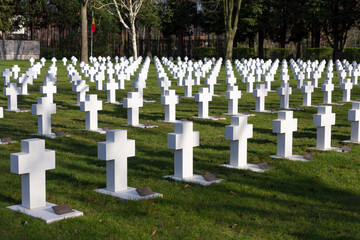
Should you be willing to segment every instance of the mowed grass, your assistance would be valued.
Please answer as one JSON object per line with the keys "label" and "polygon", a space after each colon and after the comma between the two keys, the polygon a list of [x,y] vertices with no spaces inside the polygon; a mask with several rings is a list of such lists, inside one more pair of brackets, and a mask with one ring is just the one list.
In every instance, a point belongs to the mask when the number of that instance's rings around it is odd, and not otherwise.
{"label": "mowed grass", "polygon": [[[257,114],[247,120],[254,126],[253,138],[248,140],[248,163],[266,162],[273,168],[265,173],[259,173],[223,168],[221,164],[229,162],[230,142],[224,139],[224,127],[230,124],[230,117],[219,121],[192,119],[197,113],[197,104],[193,99],[181,98],[176,111],[177,119],[187,118],[194,122],[194,131],[200,131],[200,146],[194,149],[194,172],[198,174],[214,173],[225,181],[207,187],[168,180],[161,177],[173,173],[173,151],[167,148],[167,134],[174,131],[173,124],[161,122],[164,118],[164,106],[160,104],[160,90],[153,62],[150,66],[144,97],[155,99],[157,103],[145,103],[140,112],[140,123],[150,122],[160,127],[151,129],[142,129],[122,126],[126,123],[126,110],[121,106],[106,104],[106,91],[96,91],[94,83],[90,83],[90,94],[97,94],[103,102],[103,110],[99,112],[99,127],[128,130],[128,138],[136,140],[136,156],[128,159],[128,184],[132,187],[150,186],[152,190],[163,194],[164,198],[134,202],[121,200],[92,191],[106,186],[106,174],[105,161],[97,160],[97,143],[106,140],[106,135],[80,130],[85,127],[85,115],[76,104],[76,93],[72,92],[65,68],[58,60],[58,94],[54,95],[54,102],[65,107],[52,116],[52,132],[63,131],[71,136],[46,140],[46,148],[56,150],[56,169],[47,171],[47,201],[58,204],[70,204],[73,208],[84,212],[84,216],[47,225],[43,221],[10,210],[5,207],[21,203],[21,177],[10,172],[10,154],[21,151],[20,140],[34,138],[30,134],[37,132],[37,117],[29,113],[4,112],[4,118],[0,120],[0,137],[10,137],[18,142],[0,146],[0,239],[7,239],[360,239],[360,146],[348,145],[353,149],[346,153],[312,151],[314,159],[310,162],[297,162],[269,158],[276,153],[276,134],[272,133],[272,121],[277,118],[277,114]],[[306,108],[294,112],[294,117],[298,118],[298,131],[294,133],[293,154],[312,152],[308,148],[316,145],[316,129],[313,125],[313,114],[317,113],[317,108]],[[350,102],[342,106],[332,106],[336,116],[336,124],[332,129],[332,146],[341,146],[341,141],[350,139],[350,123],[347,119],[347,112],[351,107]],[[222,97],[214,97],[209,109],[210,115],[223,115],[227,110],[225,72],[223,65],[214,93],[222,93]],[[39,90],[50,63],[49,59],[40,75],[29,88],[31,95],[18,97],[19,107],[31,108],[40,95]],[[243,95],[239,102],[239,112],[248,111],[255,108],[255,98],[245,91],[246,87],[239,79],[239,75],[233,68]],[[290,98],[290,107],[302,105],[302,95],[289,69],[293,93]],[[270,92],[266,99],[265,109],[279,108],[280,96],[275,92]],[[17,63],[23,73],[30,65],[28,61],[0,61],[0,71]],[[126,90],[117,90],[117,100],[122,100],[128,91],[132,91],[131,82],[126,82]],[[314,104],[322,103],[323,92],[317,88],[312,98]],[[333,103],[341,100],[342,90],[337,87],[333,93]],[[170,78],[179,96],[184,96],[184,88],[176,86],[176,80]],[[360,88],[354,85],[352,100],[360,99]],[[271,89],[276,90],[281,84],[277,73]],[[7,107],[7,97],[0,95],[0,106]],[[338,86],[338,78],[334,76],[333,82]],[[324,77],[319,80],[319,87],[323,83]],[[193,94],[197,92],[198,87],[194,87]]]}

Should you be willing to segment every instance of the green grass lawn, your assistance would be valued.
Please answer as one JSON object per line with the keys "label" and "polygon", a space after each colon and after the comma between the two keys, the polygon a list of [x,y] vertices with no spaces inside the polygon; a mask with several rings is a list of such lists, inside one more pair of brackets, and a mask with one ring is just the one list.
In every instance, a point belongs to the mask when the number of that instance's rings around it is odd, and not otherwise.
{"label": "green grass lawn", "polygon": [[[90,83],[90,93],[96,93],[103,102],[103,110],[99,112],[99,127],[128,130],[128,138],[136,140],[136,157],[128,159],[129,187],[149,186],[152,190],[163,194],[164,198],[134,202],[127,202],[92,191],[106,186],[106,162],[97,159],[97,143],[106,140],[106,135],[79,130],[85,128],[85,115],[76,104],[76,93],[72,92],[65,68],[58,60],[58,94],[54,95],[54,103],[65,107],[52,116],[52,132],[63,131],[71,136],[66,138],[46,139],[46,149],[56,150],[56,169],[47,171],[47,201],[58,204],[68,203],[72,208],[85,212],[83,217],[65,220],[48,225],[42,221],[10,210],[5,207],[21,203],[21,177],[10,172],[10,154],[21,151],[20,140],[34,138],[30,134],[37,132],[37,117],[29,113],[4,112],[4,118],[0,120],[0,137],[10,137],[18,142],[0,147],[0,239],[293,239],[360,239],[360,146],[348,145],[353,149],[347,153],[313,151],[314,159],[310,162],[297,162],[269,158],[276,153],[276,134],[272,133],[272,121],[277,118],[277,114],[258,114],[254,117],[249,117],[249,123],[254,125],[253,137],[248,142],[248,163],[266,162],[273,168],[265,173],[260,173],[224,168],[218,165],[229,162],[230,142],[224,139],[225,126],[230,124],[230,117],[219,121],[192,119],[197,113],[197,103],[192,99],[180,98],[176,113],[177,119],[187,118],[194,122],[194,131],[200,131],[200,146],[194,149],[194,173],[200,174],[213,173],[226,181],[206,187],[161,178],[173,172],[173,151],[167,148],[167,133],[174,132],[173,124],[161,122],[164,118],[164,106],[160,104],[160,90],[153,62],[150,66],[144,97],[156,99],[156,103],[144,103],[144,107],[140,109],[140,123],[150,122],[160,127],[151,129],[142,129],[122,126],[127,122],[126,108],[106,103],[106,91],[97,91],[94,83]],[[304,111],[294,111],[294,117],[298,118],[298,131],[294,133],[293,154],[302,154],[309,152],[308,148],[316,145],[316,129],[313,125],[313,114],[317,113],[317,108],[304,108]],[[332,146],[341,146],[341,141],[350,139],[350,123],[347,119],[347,113],[352,104],[348,103],[343,106],[332,106],[336,116],[336,124],[332,129]],[[214,93],[222,93],[222,97],[214,97],[209,106],[209,115],[223,115],[227,110],[225,71],[223,64]],[[29,88],[31,95],[18,97],[18,106],[31,109],[31,104],[35,104],[47,70],[50,65],[49,59],[39,78]],[[239,102],[239,112],[248,111],[255,108],[255,98],[245,91],[246,87],[238,78],[238,84],[243,94]],[[293,92],[290,98],[290,107],[301,106],[302,94],[296,87],[296,80],[290,80]],[[17,63],[24,73],[31,64],[27,61],[0,61],[0,72]],[[265,109],[279,108],[280,96],[272,91],[265,100]],[[126,90],[117,90],[117,101],[122,100],[128,91],[132,91],[131,82],[126,82]],[[317,88],[312,98],[313,104],[323,103],[323,93]],[[334,88],[333,102],[341,100],[342,92],[340,88]],[[360,99],[360,88],[354,85],[352,100]],[[176,81],[171,78],[178,95],[184,96],[184,88],[176,86]],[[281,83],[277,74],[271,88],[276,90]],[[7,97],[0,95],[0,106],[7,107]],[[338,85],[338,78],[334,76],[333,83]],[[193,95],[197,92],[198,86],[193,88]],[[323,83],[324,77],[319,80],[319,87]],[[289,67],[290,79],[294,78]],[[235,75],[239,77],[234,67]]]}

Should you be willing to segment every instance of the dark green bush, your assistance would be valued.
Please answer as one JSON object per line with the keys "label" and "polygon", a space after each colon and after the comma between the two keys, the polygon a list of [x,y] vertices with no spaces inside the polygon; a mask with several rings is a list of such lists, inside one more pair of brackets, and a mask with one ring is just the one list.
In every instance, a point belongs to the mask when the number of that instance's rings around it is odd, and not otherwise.
{"label": "dark green bush", "polygon": [[233,48],[233,59],[237,59],[246,58],[244,59],[253,58],[254,56],[254,49],[252,48],[243,48],[239,47],[241,48]]}
{"label": "dark green bush", "polygon": [[280,60],[285,59],[289,59],[290,57],[290,49],[284,48],[273,48],[269,49],[268,48],[264,49],[264,54],[265,58],[270,59],[278,59]]}
{"label": "dark green bush", "polygon": [[214,47],[197,47],[193,49],[193,57],[196,59],[202,59],[206,57],[208,58],[215,57],[216,57],[216,48]]}
{"label": "dark green bush", "polygon": [[332,59],[333,51],[333,49],[331,48],[307,48],[305,49],[304,50],[304,54],[303,58],[306,60],[313,60],[311,61],[318,60],[328,60]]}
{"label": "dark green bush", "polygon": [[360,61],[360,48],[354,47],[347,47],[349,48],[344,48],[344,59],[348,60],[349,62],[356,61]]}

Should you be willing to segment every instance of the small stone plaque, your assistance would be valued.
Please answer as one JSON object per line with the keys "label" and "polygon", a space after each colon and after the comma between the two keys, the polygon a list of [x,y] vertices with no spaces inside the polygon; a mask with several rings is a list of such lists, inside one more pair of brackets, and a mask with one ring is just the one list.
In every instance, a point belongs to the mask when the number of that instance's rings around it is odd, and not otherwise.
{"label": "small stone plaque", "polygon": [[243,114],[247,115],[251,115],[250,114],[249,112],[243,112]]}
{"label": "small stone plaque", "polygon": [[308,160],[312,160],[313,159],[313,155],[309,153],[307,153],[303,155],[304,159]]}
{"label": "small stone plaque", "polygon": [[219,115],[214,115],[215,120],[216,119],[220,119],[222,117]]}
{"label": "small stone plaque", "polygon": [[66,214],[72,212],[74,212],[70,206],[69,204],[62,204],[64,205],[53,206],[52,208],[55,213],[55,214],[60,215]]}
{"label": "small stone plaque", "polygon": [[145,128],[152,127],[153,125],[149,122],[145,122],[147,123],[144,123]]}
{"label": "small stone plaque", "polygon": [[180,121],[184,122],[188,122],[190,120],[186,119],[181,119]]}
{"label": "small stone plaque", "polygon": [[7,138],[1,138],[1,141],[5,143],[8,143],[14,141],[9,137],[5,137]]}
{"label": "small stone plaque", "polygon": [[66,108],[61,105],[60,105],[55,106],[59,109],[64,109]]}
{"label": "small stone plaque", "polygon": [[272,113],[276,113],[278,111],[276,109],[272,109],[270,110]]}
{"label": "small stone plaque", "polygon": [[152,195],[155,193],[148,187],[144,187],[142,188],[138,188],[136,189],[137,193],[141,196],[147,196]]}
{"label": "small stone plaque", "polygon": [[304,110],[300,107],[298,106],[294,108],[296,109],[294,110]]}
{"label": "small stone plaque", "polygon": [[263,163],[258,164],[258,167],[263,170],[271,169],[270,168],[270,167],[267,163],[263,162]]}
{"label": "small stone plaque", "polygon": [[151,98],[147,98],[146,101],[152,101],[152,99]]}
{"label": "small stone plaque", "polygon": [[67,135],[62,131],[58,132],[56,132],[55,135],[59,137],[63,137]]}
{"label": "small stone plaque", "polygon": [[109,127],[103,127],[102,129],[105,131],[111,130],[111,128]]}
{"label": "small stone plaque", "polygon": [[20,111],[26,111],[28,109],[24,108],[19,108]]}
{"label": "small stone plaque", "polygon": [[206,181],[210,182],[218,180],[214,174],[211,173],[209,174],[202,175],[202,176]]}
{"label": "small stone plaque", "polygon": [[342,148],[342,152],[348,152],[352,149],[350,147],[346,146],[342,146],[341,150]]}

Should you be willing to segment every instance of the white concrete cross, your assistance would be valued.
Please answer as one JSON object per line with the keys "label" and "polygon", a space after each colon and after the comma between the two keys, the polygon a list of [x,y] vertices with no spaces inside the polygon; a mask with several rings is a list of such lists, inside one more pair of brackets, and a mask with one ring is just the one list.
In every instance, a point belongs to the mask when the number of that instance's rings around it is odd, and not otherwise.
{"label": "white concrete cross", "polygon": [[177,74],[177,85],[179,86],[183,86],[183,79],[185,76],[185,72],[180,68],[179,67]]}
{"label": "white concrete cross", "polygon": [[20,71],[20,67],[19,69],[18,65],[14,65],[11,69],[11,70],[13,74],[13,79],[18,79],[18,75]]}
{"label": "white concrete cross", "polygon": [[230,165],[237,167],[243,167],[247,165],[247,142],[248,138],[253,138],[253,125],[248,123],[248,116],[241,114],[242,115],[232,116],[231,119],[231,125],[225,126],[225,139],[230,141]]}
{"label": "white concrete cross", "polygon": [[305,82],[304,83],[302,87],[301,85],[301,91],[303,94],[303,106],[311,106],[312,94],[313,91],[314,93],[314,86],[311,81],[307,81]]}
{"label": "white concrete cross", "polygon": [[57,86],[55,86],[53,82],[49,81],[45,83],[45,85],[40,87],[40,93],[45,95],[45,97],[47,97],[52,104],[53,102],[53,94],[57,93]]}
{"label": "white concrete cross", "polygon": [[344,79],[341,84],[341,89],[343,90],[342,99],[343,102],[350,102],[351,100],[351,90],[353,87],[353,82],[352,84],[351,79]]}
{"label": "white concrete cross", "polygon": [[287,72],[288,71],[284,72],[283,72],[280,77],[280,80],[283,82],[288,82],[289,80],[289,76]]}
{"label": "white concrete cross", "polygon": [[278,93],[280,96],[280,108],[287,109],[289,108],[289,96],[292,92],[292,88],[290,87],[288,82],[282,82],[280,88],[278,88]]}
{"label": "white concrete cross", "polygon": [[101,100],[97,100],[97,94],[86,94],[85,99],[85,101],[80,102],[80,110],[85,112],[85,125],[86,130],[97,131],[98,129],[98,111],[102,110],[102,102]]}
{"label": "white concrete cross", "polygon": [[90,67],[90,69],[88,71],[89,76],[89,80],[90,82],[94,82],[94,77],[97,72],[94,67]]}
{"label": "white concrete cross", "polygon": [[192,77],[190,73],[185,77],[185,81],[184,79],[183,84],[185,87],[184,92],[184,96],[187,97],[192,97],[192,87],[194,84],[194,79],[193,81]]}
{"label": "white concrete cross", "polygon": [[104,86],[105,86],[105,90],[107,91],[107,102],[110,103],[116,103],[116,91],[119,87],[119,84],[114,81],[116,80],[112,79],[108,79]]}
{"label": "white concrete cross", "polygon": [[354,85],[358,85],[358,78],[360,74],[360,70],[359,69],[355,69],[352,73],[352,81]]}
{"label": "white concrete cross", "polygon": [[316,148],[323,150],[326,150],[331,148],[331,126],[336,124],[335,123],[335,113],[332,113],[332,107],[330,106],[319,106],[318,109],[318,113],[314,115],[313,121],[315,126],[317,127],[317,143]]}
{"label": "white concrete cross", "polygon": [[167,76],[163,76],[163,78],[162,76],[158,82],[158,86],[161,87],[161,96],[163,96],[164,95],[166,90],[168,90],[171,85],[171,81],[169,81]]}
{"label": "white concrete cross", "polygon": [[21,92],[22,95],[28,95],[28,84],[32,85],[33,83],[33,76],[27,72],[25,73],[20,75],[20,77],[18,79],[18,83],[20,84]]}
{"label": "white concrete cross", "polygon": [[38,135],[51,135],[51,116],[52,114],[56,114],[56,104],[52,103],[49,98],[45,97],[39,97],[37,100],[37,104],[32,104],[32,114],[38,116]]}
{"label": "white concrete cross", "polygon": [[42,64],[42,66],[45,66],[46,60],[44,57],[43,58],[42,57],[40,61]]}
{"label": "white concrete cross", "polygon": [[53,65],[56,65],[57,60],[54,56],[51,60]]}
{"label": "white concrete cross", "polygon": [[101,72],[97,72],[94,77],[94,78],[96,82],[96,89],[99,90],[103,90],[103,82],[105,79],[105,75],[100,71]]}
{"label": "white concrete cross", "polygon": [[62,60],[64,66],[66,66],[67,60],[67,58],[65,57],[63,57]]}
{"label": "white concrete cross", "polygon": [[201,118],[208,118],[209,104],[210,101],[212,101],[212,95],[209,91],[209,88],[199,88],[199,92],[195,94],[195,102],[198,102],[198,117]]}
{"label": "white concrete cross", "polygon": [[303,72],[301,71],[300,71],[297,77],[297,88],[300,89],[301,89],[302,85],[303,85],[303,81],[305,78],[305,76]]}
{"label": "white concrete cross", "polygon": [[257,112],[261,112],[265,111],[265,98],[268,94],[268,92],[265,86],[265,84],[258,84],[257,83],[256,88],[253,92],[253,96],[256,97],[255,111]]}
{"label": "white concrete cross", "polygon": [[253,93],[253,84],[255,81],[255,77],[251,74],[250,74],[245,78],[246,84],[246,92],[251,93]]}
{"label": "white concrete cross", "polygon": [[128,92],[127,94],[127,98],[124,98],[123,101],[123,107],[126,108],[127,108],[127,124],[133,126],[138,126],[139,124],[139,108],[142,107],[143,107],[143,99],[140,95],[139,92]]}
{"label": "white concrete cross", "polygon": [[343,84],[342,83],[346,78],[347,74],[345,70],[343,70],[338,73],[339,79],[339,85]]}
{"label": "white concrete cross", "polygon": [[237,81],[233,74],[227,74],[225,81],[227,84],[233,86],[235,84],[236,84]]}
{"label": "white concrete cross", "polygon": [[9,83],[7,87],[5,88],[3,88],[3,93],[8,99],[8,110],[13,111],[18,109],[17,104],[17,96],[21,94],[21,90],[18,86],[17,88],[17,83]]}
{"label": "white concrete cross", "polygon": [[132,82],[132,87],[138,92],[140,97],[143,98],[143,89],[146,88],[146,81],[144,80],[139,79],[139,81]]}
{"label": "white concrete cross", "polygon": [[[298,122],[296,118],[293,118],[293,112],[291,111],[279,111],[278,114],[278,119],[274,120],[273,121],[273,132],[278,134],[277,135],[277,152],[276,156],[280,157],[284,157],[284,158],[292,156],[293,134],[294,131],[297,131],[297,122]],[[311,83],[310,80],[309,83]]]}
{"label": "white concrete cross", "polygon": [[322,84],[322,88],[321,88],[324,93],[323,98],[323,103],[326,104],[331,104],[332,100],[332,92],[334,89],[334,85],[331,80],[325,80],[323,86]]}
{"label": "white concrete cross", "polygon": [[4,86],[7,86],[10,82],[11,81],[10,78],[12,76],[12,72],[7,68],[6,67],[2,73],[1,74],[3,78],[4,76]]}
{"label": "white concrete cross", "polygon": [[238,99],[242,98],[241,97],[241,91],[238,90],[238,86],[230,86],[232,85],[228,86],[228,90],[225,93],[225,98],[228,99],[228,114],[230,115],[234,115],[238,114]]}
{"label": "white concrete cross", "polygon": [[47,206],[46,205],[46,170],[55,169],[55,151],[45,149],[45,139],[33,139],[21,140],[21,153],[12,153],[10,156],[10,168],[12,173],[19,174],[21,175],[22,194],[22,207],[29,209],[33,209]]}
{"label": "white concrete cross", "polygon": [[89,91],[89,85],[87,85],[85,80],[79,80],[75,82],[73,82],[72,91],[76,91],[77,93],[77,104],[80,105],[80,102],[85,101],[85,96],[87,91]]}
{"label": "white concrete cross", "polygon": [[120,130],[108,130],[106,133],[106,142],[98,142],[98,159],[106,161],[106,190],[113,192],[123,191],[127,189],[127,158],[135,156],[135,140],[127,139],[127,130]]}
{"label": "white concrete cross", "polygon": [[200,84],[200,79],[202,75],[202,72],[200,68],[196,68],[194,72],[193,73],[193,74],[195,78],[195,85],[200,85],[201,83]]}
{"label": "white concrete cross", "polygon": [[267,91],[271,91],[271,81],[273,81],[273,75],[269,72],[267,73],[263,76],[263,80],[264,80]]}
{"label": "white concrete cross", "polygon": [[178,122],[174,123],[174,133],[169,133],[167,136],[167,142],[168,148],[174,150],[174,176],[182,179],[194,176],[193,175],[193,148],[199,146],[199,131],[193,131],[193,122],[187,121],[185,122]]}
{"label": "white concrete cross", "polygon": [[314,88],[318,88],[318,80],[321,76],[321,75],[318,71],[314,71],[312,74],[312,86],[313,84]]}
{"label": "white concrete cross", "polygon": [[175,90],[165,90],[164,95],[161,96],[161,104],[165,105],[165,122],[175,122],[176,120],[176,104],[180,103],[179,102],[179,96],[177,95]]}
{"label": "white concrete cross", "polygon": [[33,65],[35,61],[35,60],[32,56],[29,60],[30,64],[30,66],[34,66]]}
{"label": "white concrete cross", "polygon": [[125,85],[126,75],[124,72],[125,71],[119,71],[118,74],[115,75],[116,80],[118,80],[119,88],[117,89],[125,89]]}
{"label": "white concrete cross", "polygon": [[359,143],[360,141],[360,102],[353,102],[352,105],[352,110],[351,108],[348,112],[348,120],[351,121],[351,141],[353,141]]}

